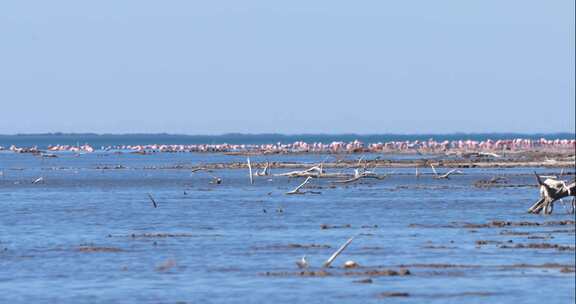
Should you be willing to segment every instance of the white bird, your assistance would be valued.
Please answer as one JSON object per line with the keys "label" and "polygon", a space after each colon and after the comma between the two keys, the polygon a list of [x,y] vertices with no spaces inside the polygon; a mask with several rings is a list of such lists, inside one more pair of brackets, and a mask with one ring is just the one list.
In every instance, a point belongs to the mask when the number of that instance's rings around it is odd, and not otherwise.
{"label": "white bird", "polygon": [[31,183],[35,184],[42,183],[44,180],[44,178],[42,177],[40,177],[38,178]]}
{"label": "white bird", "polygon": [[302,269],[305,269],[309,267],[309,264],[306,258],[306,255],[304,255],[301,259],[301,260],[296,262],[297,266]]}

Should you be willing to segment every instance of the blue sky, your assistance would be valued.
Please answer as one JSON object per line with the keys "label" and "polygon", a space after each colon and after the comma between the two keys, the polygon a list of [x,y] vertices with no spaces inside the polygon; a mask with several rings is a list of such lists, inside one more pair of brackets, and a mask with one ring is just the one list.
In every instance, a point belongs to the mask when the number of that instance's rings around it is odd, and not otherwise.
{"label": "blue sky", "polygon": [[194,134],[245,133],[440,133],[463,132],[574,132],[575,98],[574,77],[574,0],[443,1],[413,0],[399,1],[156,1],[134,0],[70,1],[19,1],[0,1],[0,134],[43,132],[98,132],[102,133],[161,132]]}

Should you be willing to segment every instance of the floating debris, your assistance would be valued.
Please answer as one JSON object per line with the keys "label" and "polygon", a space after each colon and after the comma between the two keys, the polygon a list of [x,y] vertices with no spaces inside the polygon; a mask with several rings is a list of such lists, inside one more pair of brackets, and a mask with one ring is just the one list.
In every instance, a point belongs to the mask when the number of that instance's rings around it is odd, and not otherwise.
{"label": "floating debris", "polygon": [[359,264],[357,262],[350,260],[348,261],[347,261],[343,264],[343,268],[349,269],[354,268],[358,268],[359,266]]}

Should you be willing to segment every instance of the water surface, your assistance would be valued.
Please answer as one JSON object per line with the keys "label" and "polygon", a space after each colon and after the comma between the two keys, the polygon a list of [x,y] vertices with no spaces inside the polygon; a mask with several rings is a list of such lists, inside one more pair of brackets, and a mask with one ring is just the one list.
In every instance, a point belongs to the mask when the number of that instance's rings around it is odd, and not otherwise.
{"label": "water surface", "polygon": [[[267,302],[283,303],[306,302],[370,303],[374,302],[431,303],[574,303],[574,226],[549,223],[575,219],[558,203],[554,214],[546,217],[527,214],[526,210],[538,197],[531,170],[547,173],[559,170],[535,168],[489,169],[464,169],[464,174],[445,180],[433,179],[428,175],[415,179],[413,169],[376,169],[380,173],[391,173],[389,178],[335,186],[328,180],[313,180],[310,190],[321,193],[289,196],[284,194],[303,181],[281,177],[259,177],[250,186],[246,170],[237,169],[191,172],[189,166],[217,162],[245,161],[241,156],[190,153],[145,155],[102,153],[78,155],[63,153],[56,158],[40,158],[29,154],[0,153],[0,205],[0,303],[209,303],[232,302],[256,303]],[[351,245],[335,262],[328,277],[301,277],[295,262],[305,254],[315,271],[350,236],[356,236]],[[370,269],[409,269],[411,274],[406,276],[345,275],[341,267],[345,260],[354,260],[362,266],[358,272]],[[324,155],[256,156],[253,161],[284,161],[321,162]],[[476,188],[474,181],[503,175],[514,187]],[[466,223],[485,224],[493,221],[530,222],[530,226],[483,227],[473,228]],[[572,246],[566,250],[555,248],[506,248],[530,243]],[[380,297],[385,292],[408,293],[408,297]],[[160,207],[154,209],[146,193],[154,197]],[[222,185],[210,184],[214,176],[222,177]],[[354,282],[371,277],[371,285]],[[341,228],[321,229],[322,224]],[[32,184],[40,176],[45,183]]]}

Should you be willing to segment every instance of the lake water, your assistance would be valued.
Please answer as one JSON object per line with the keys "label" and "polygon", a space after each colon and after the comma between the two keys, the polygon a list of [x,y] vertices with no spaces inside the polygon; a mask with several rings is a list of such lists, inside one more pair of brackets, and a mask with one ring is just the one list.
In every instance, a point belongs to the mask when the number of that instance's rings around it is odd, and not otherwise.
{"label": "lake water", "polygon": [[[32,155],[0,152],[0,303],[348,303],[543,303],[575,303],[575,281],[574,224],[557,222],[575,219],[562,204],[557,204],[554,214],[547,216],[530,215],[525,210],[537,199],[538,193],[532,172],[553,173],[560,170],[538,168],[486,169],[468,169],[448,180],[432,179],[429,174],[416,179],[413,169],[376,169],[380,173],[391,173],[385,180],[368,180],[346,185],[333,185],[330,180],[312,180],[310,189],[320,194],[284,195],[303,180],[283,177],[256,177],[254,186],[249,183],[246,170],[236,169],[190,172],[192,166],[215,162],[244,161],[244,157],[193,153],[148,155],[97,153],[78,155],[63,153],[57,158],[40,158]],[[343,243],[353,235],[354,240],[323,277],[302,276],[295,263],[305,254],[314,272]],[[325,155],[255,156],[252,161],[284,161],[321,162]],[[503,175],[513,187],[477,188],[473,182]],[[411,275],[397,276],[369,275],[368,271],[376,269],[409,270]],[[341,266],[348,259],[361,264],[360,268],[345,271]],[[508,248],[546,243],[552,248]],[[493,221],[510,221],[510,226],[482,225]],[[223,179],[222,184],[211,184],[214,175]],[[148,193],[157,201],[158,209],[152,206]],[[372,283],[355,282],[371,277]],[[40,176],[43,183],[32,184]]]}

